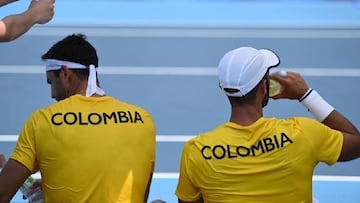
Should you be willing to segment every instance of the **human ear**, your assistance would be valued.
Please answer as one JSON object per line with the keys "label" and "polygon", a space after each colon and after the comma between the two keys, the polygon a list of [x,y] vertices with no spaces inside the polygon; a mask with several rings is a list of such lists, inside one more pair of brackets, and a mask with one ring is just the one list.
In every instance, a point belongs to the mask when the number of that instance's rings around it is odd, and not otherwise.
{"label": "human ear", "polygon": [[69,68],[67,66],[63,65],[62,65],[60,69],[60,72],[64,77],[68,77],[69,76],[71,72]]}
{"label": "human ear", "polygon": [[264,93],[269,91],[268,87],[269,85],[269,79],[263,79],[261,83],[260,87],[262,91],[263,93],[264,91]]}

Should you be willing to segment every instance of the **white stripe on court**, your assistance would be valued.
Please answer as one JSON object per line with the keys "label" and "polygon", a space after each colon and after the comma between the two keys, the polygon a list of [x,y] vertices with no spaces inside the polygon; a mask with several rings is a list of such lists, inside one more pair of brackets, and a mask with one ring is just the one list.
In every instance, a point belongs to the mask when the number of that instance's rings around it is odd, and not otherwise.
{"label": "white stripe on court", "polygon": [[[360,182],[360,176],[330,176],[318,175],[314,175],[313,177],[313,181],[320,182]],[[180,174],[175,172],[173,173],[168,173],[156,172],[153,174],[153,178],[156,179],[178,179],[179,175]],[[41,177],[40,172],[33,174],[33,177],[37,179],[40,179]]]}
{"label": "white stripe on court", "polygon": [[[194,135],[157,135],[156,137],[156,141],[159,142],[185,142],[190,139],[194,137]],[[18,135],[0,135],[0,142],[16,142],[18,138]]]}
{"label": "white stripe on court", "polygon": [[194,135],[157,135],[156,137],[156,141],[159,142],[185,142],[194,137],[196,136]]}
{"label": "white stripe on court", "polygon": [[[103,66],[98,69],[99,74],[110,75],[155,75],[192,76],[217,76],[217,71],[216,67],[129,67],[117,66],[119,67],[111,66]],[[282,70],[298,72],[304,76],[333,77],[360,77],[360,68],[313,68],[307,67],[309,68],[278,68]],[[0,74],[45,74],[45,66],[16,65],[0,65]]]}
{"label": "white stripe on court", "polygon": [[[314,175],[313,177],[313,181],[320,181],[345,182],[360,182],[360,176],[332,176],[318,175]],[[179,173],[163,173],[159,172],[161,173],[154,173],[153,177],[157,179],[176,179],[179,177]]]}
{"label": "white stripe on court", "polygon": [[166,173],[156,172],[153,174],[153,178],[160,179],[178,179],[179,175],[179,173]]}
{"label": "white stripe on court", "polygon": [[[313,181],[327,181],[346,182],[360,182],[360,176],[332,176],[317,175],[313,176]],[[194,135],[157,135],[156,140],[158,142],[185,142],[190,139],[194,137]],[[159,179],[177,179],[179,175],[178,173],[172,173],[168,172],[170,173],[154,173],[154,178]],[[17,141],[18,137],[17,135],[0,135],[0,142],[15,142]],[[33,174],[35,178],[41,178],[40,173]]]}
{"label": "white stripe on court", "polygon": [[196,37],[207,38],[315,38],[319,39],[330,38],[360,38],[360,30],[356,28],[344,28],[340,27],[336,29],[327,28],[323,29],[316,27],[316,29],[308,28],[275,28],[271,27],[257,28],[242,28],[229,26],[208,28],[206,26],[202,27],[198,26],[197,28],[191,27],[152,27],[144,25],[140,25],[136,27],[132,25],[125,26],[123,25],[107,26],[102,23],[102,25],[83,26],[73,26],[69,25],[65,26],[48,25],[44,26],[35,26],[25,35],[34,36],[63,36],[69,33],[86,33],[87,36],[104,37],[161,37],[192,38]]}
{"label": "white stripe on court", "polygon": [[16,135],[0,135],[0,142],[16,142],[18,138],[18,136]]}
{"label": "white stripe on court", "polygon": [[316,175],[314,176],[313,177],[313,181],[328,181],[345,182],[360,182],[360,176],[330,176],[320,175]]}

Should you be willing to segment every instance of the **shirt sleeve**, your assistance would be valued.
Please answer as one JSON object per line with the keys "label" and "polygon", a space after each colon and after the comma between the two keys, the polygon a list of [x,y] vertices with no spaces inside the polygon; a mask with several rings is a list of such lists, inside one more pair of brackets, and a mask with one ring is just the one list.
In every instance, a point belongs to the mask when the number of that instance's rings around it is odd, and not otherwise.
{"label": "shirt sleeve", "polygon": [[15,160],[21,163],[33,173],[37,172],[39,169],[38,165],[36,161],[36,152],[35,133],[35,129],[37,121],[36,117],[37,113],[33,113],[29,118],[23,127],[18,138],[15,148],[13,152],[10,157],[10,158]]}
{"label": "shirt sleeve", "polygon": [[340,155],[343,144],[343,136],[342,132],[333,129],[317,121],[310,119],[306,119],[304,123],[306,126],[303,127],[303,129],[309,131],[305,134],[309,135],[308,140],[312,144],[313,150],[317,157],[318,161],[326,163],[328,165],[332,165],[336,163]]}
{"label": "shirt sleeve", "polygon": [[200,189],[195,185],[191,179],[191,172],[192,170],[188,168],[191,167],[189,163],[191,158],[191,140],[185,144],[182,154],[180,164],[180,171],[178,183],[175,194],[176,194],[178,198],[184,201],[194,201],[199,200],[201,196]]}

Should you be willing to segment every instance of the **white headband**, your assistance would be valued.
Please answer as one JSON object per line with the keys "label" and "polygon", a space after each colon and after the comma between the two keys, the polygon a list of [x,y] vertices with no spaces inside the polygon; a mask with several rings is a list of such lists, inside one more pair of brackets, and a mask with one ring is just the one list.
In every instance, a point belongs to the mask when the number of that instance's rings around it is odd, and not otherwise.
{"label": "white headband", "polygon": [[[52,59],[47,59],[46,62],[46,71],[58,70],[60,69],[62,65],[66,66],[70,69],[87,69],[88,67],[79,63],[72,62],[60,60]],[[99,95],[105,95],[105,93],[102,89],[97,86],[96,75],[96,70],[95,66],[91,64],[89,67],[89,71],[88,82],[86,92],[86,96],[88,97],[94,94],[95,93]]]}

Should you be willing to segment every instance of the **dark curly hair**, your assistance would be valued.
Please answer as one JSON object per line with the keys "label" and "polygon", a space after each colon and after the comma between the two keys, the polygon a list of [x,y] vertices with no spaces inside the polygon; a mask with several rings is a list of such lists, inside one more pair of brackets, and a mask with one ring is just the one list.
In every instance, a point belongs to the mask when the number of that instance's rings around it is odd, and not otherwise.
{"label": "dark curly hair", "polygon": [[86,66],[93,65],[98,68],[98,58],[97,53],[94,47],[86,40],[86,36],[80,33],[78,34],[73,34],[66,37],[52,46],[45,54],[43,54],[41,58],[44,60],[49,59],[54,59],[67,61],[79,63]]}

